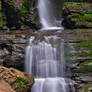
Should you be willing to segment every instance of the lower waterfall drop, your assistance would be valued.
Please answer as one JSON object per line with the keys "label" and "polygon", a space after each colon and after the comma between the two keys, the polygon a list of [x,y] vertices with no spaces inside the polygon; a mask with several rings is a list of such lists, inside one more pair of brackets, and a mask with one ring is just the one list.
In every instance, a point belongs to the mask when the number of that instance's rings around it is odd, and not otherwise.
{"label": "lower waterfall drop", "polygon": [[30,40],[29,44],[26,49],[26,56],[25,67],[25,71],[30,74],[33,74],[35,78],[35,82],[32,88],[31,92],[74,92],[73,82],[70,79],[66,78],[65,79],[66,73],[65,61],[64,54],[64,44],[63,40],[59,39],[59,37],[53,36],[44,36],[44,38],[41,42],[41,39],[36,40],[36,38],[35,37],[31,37]]}

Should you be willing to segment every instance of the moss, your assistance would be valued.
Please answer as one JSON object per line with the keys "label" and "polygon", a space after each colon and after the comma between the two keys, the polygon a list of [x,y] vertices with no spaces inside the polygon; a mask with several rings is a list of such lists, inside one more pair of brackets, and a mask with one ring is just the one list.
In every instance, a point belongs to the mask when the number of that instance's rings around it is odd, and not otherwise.
{"label": "moss", "polygon": [[85,13],[84,16],[87,17],[92,17],[92,14],[90,13]]}
{"label": "moss", "polygon": [[[86,57],[84,58],[88,57],[92,57],[92,40],[84,40],[80,41],[78,44],[77,42],[77,47],[76,47],[78,51],[81,51],[75,55],[78,57]],[[88,59],[89,60],[86,59],[84,60],[82,60],[79,66],[80,68],[79,69],[81,73],[87,73],[92,72],[92,66],[88,64],[92,63],[92,60]],[[79,62],[81,61],[76,61]]]}
{"label": "moss", "polygon": [[89,64],[92,63],[92,60],[85,60],[81,62],[79,66],[80,68],[79,69],[81,73],[91,73],[92,71],[92,65]]}
{"label": "moss", "polygon": [[21,13],[27,13],[28,12],[27,8],[23,5],[22,4]]}
{"label": "moss", "polygon": [[92,72],[92,66],[89,66],[81,64],[80,69],[79,69],[81,73],[86,73],[87,74]]}
{"label": "moss", "polygon": [[22,2],[21,13],[23,13],[24,14],[30,11],[30,6],[29,8],[31,1],[32,0],[24,0],[23,4]]}
{"label": "moss", "polygon": [[30,81],[23,79],[25,78],[17,77],[16,78],[16,85],[19,86],[24,86],[30,83],[28,82]]}
{"label": "moss", "polygon": [[88,89],[92,87],[92,84],[87,84],[86,86],[85,84],[84,91],[84,92],[88,92]]}
{"label": "moss", "polygon": [[91,27],[92,27],[92,15],[91,17],[92,14],[85,14],[87,13],[83,14],[85,15],[77,13],[73,13],[68,17],[71,18],[72,21],[76,23],[76,25],[80,26]]}
{"label": "moss", "polygon": [[16,28],[17,27],[13,26],[12,25],[11,30],[16,30]]}
{"label": "moss", "polygon": [[31,9],[30,8],[31,0],[24,0],[23,4],[22,5],[22,11],[26,11],[27,9],[27,11]]}
{"label": "moss", "polygon": [[0,3],[0,27],[4,26],[3,25],[3,21],[1,9],[1,0]]}
{"label": "moss", "polygon": [[13,89],[17,92],[28,92],[28,88],[29,88],[31,83],[26,79],[25,79],[21,77],[16,77],[16,79],[15,83],[11,86],[14,87],[12,86],[16,87]]}
{"label": "moss", "polygon": [[63,16],[65,16],[65,15],[74,23],[75,27],[78,27],[76,28],[80,27],[78,28],[82,27],[81,28],[83,27],[88,28],[92,28],[92,3],[77,2],[67,2],[69,3],[65,3],[63,11]]}
{"label": "moss", "polygon": [[24,2],[23,2],[20,10],[21,14],[21,20],[24,21],[25,21],[26,14],[29,13],[30,13],[30,8],[31,0],[24,0]]}
{"label": "moss", "polygon": [[84,41],[80,41],[80,43],[78,43],[76,47],[78,51],[82,51],[76,55],[79,57],[83,57],[92,56],[92,40],[82,40]]}
{"label": "moss", "polygon": [[4,1],[6,0],[2,1],[4,6],[5,13],[7,20],[7,26],[12,30],[18,29],[21,28],[21,25],[25,25],[26,18],[28,13],[30,13],[30,6],[31,0],[21,0],[18,4],[17,2],[12,0],[8,1]]}

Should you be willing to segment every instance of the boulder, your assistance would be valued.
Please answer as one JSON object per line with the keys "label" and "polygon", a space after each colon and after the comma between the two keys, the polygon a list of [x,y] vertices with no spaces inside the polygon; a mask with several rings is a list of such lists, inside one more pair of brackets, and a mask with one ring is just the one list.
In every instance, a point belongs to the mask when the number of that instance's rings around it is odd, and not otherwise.
{"label": "boulder", "polygon": [[[6,92],[7,91],[8,92],[28,92],[28,91],[30,88],[30,86],[31,88],[34,82],[34,79],[32,75],[29,75],[25,73],[19,71],[13,68],[8,68],[1,66],[0,67],[0,80],[4,80],[5,81],[2,86],[2,81],[0,81],[0,87],[2,87],[0,90],[5,90],[6,91],[2,91],[0,91],[1,92]],[[3,87],[5,86],[6,84],[7,89],[6,90],[4,89]],[[11,91],[8,91],[9,90]]]}
{"label": "boulder", "polygon": [[3,80],[0,80],[0,92],[15,92],[8,83]]}

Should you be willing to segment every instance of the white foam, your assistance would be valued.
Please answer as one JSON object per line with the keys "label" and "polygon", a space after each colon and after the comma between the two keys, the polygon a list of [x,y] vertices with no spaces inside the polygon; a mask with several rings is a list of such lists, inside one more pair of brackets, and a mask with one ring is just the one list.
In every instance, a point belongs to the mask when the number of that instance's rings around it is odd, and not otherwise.
{"label": "white foam", "polygon": [[64,30],[64,28],[62,27],[58,27],[54,26],[56,27],[47,27],[40,29],[43,30]]}

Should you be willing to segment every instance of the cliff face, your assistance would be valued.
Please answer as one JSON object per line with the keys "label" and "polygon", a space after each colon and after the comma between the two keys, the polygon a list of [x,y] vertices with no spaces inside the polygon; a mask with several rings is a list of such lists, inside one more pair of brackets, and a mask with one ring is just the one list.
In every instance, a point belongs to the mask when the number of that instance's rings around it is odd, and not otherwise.
{"label": "cliff face", "polygon": [[71,62],[72,60],[72,64],[70,65],[72,72],[72,78],[76,83],[77,84],[76,87],[76,92],[91,92],[92,90],[92,29],[76,29],[72,30],[66,30],[67,32],[66,31],[67,35],[67,41],[70,45],[71,47],[71,52],[73,53],[69,53],[69,55],[72,59]]}
{"label": "cliff face", "polygon": [[30,9],[32,5],[32,2],[33,4],[34,0],[9,0],[11,1],[7,0],[1,0],[2,4],[2,8],[3,14],[6,20],[6,24],[8,28],[13,29],[17,29],[21,28],[19,29],[34,28],[35,29],[36,28],[36,24],[35,20],[37,19],[35,13],[36,15],[36,11],[34,14],[33,12],[37,10],[34,10]]}
{"label": "cliff face", "polygon": [[64,4],[63,11],[63,19],[64,17],[63,25],[68,28],[70,27],[71,28],[92,28],[92,1],[91,3],[79,2],[67,2]]}

